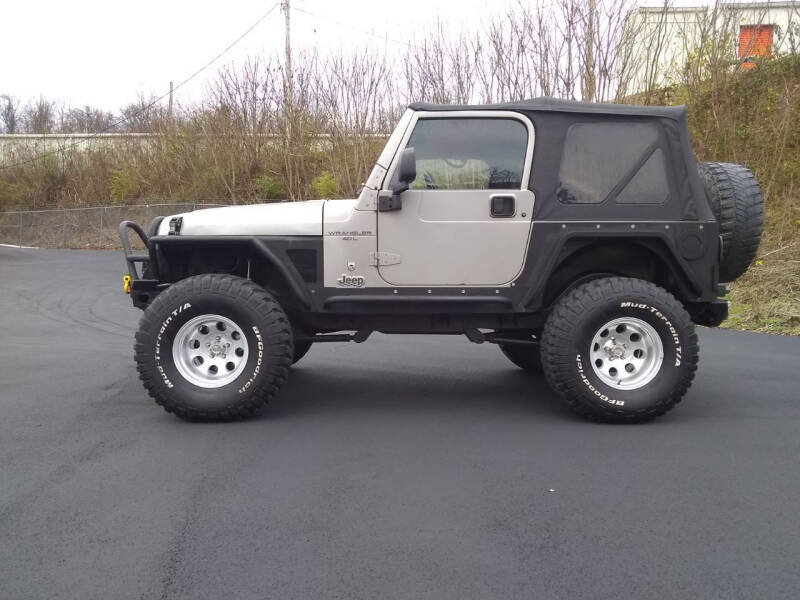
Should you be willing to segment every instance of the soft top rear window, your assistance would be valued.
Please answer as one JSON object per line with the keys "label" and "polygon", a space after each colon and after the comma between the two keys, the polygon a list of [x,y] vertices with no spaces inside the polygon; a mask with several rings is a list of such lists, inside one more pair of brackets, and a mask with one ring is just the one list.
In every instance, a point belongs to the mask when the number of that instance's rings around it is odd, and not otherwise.
{"label": "soft top rear window", "polygon": [[567,132],[560,169],[557,196],[560,202],[571,204],[595,204],[603,202],[614,193],[622,193],[617,200],[622,203],[637,203],[650,204],[663,202],[667,194],[667,183],[663,152],[656,151],[659,139],[659,130],[657,124],[650,122],[591,122],[573,124]]}

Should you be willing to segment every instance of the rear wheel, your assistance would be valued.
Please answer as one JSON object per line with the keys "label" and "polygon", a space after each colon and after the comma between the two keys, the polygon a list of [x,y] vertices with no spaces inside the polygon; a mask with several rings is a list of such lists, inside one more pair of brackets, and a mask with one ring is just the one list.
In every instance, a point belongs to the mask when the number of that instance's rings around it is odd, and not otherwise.
{"label": "rear wheel", "polygon": [[294,351],[291,326],[282,308],[270,294],[251,281],[229,275],[210,274],[191,277],[176,283],[157,296],[143,314],[136,337],[135,356],[140,377],[151,396],[167,411],[189,420],[233,420],[252,416],[279,390],[286,378]]}
{"label": "rear wheel", "polygon": [[576,412],[591,420],[623,423],[647,421],[665,413],[681,400],[691,384],[698,362],[697,338],[691,318],[680,303],[665,290],[648,282],[636,279],[613,277],[600,279],[578,286],[557,302],[544,327],[541,346],[543,369],[549,383]]}

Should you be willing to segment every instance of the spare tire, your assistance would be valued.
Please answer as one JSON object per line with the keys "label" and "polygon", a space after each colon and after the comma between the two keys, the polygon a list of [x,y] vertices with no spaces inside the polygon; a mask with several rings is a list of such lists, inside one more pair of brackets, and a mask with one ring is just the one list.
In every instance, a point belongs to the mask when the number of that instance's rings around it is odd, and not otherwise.
{"label": "spare tire", "polygon": [[760,241],[763,223],[763,200],[760,188],[752,173],[746,168],[737,163],[698,163],[698,169],[718,225],[722,242],[719,278],[721,282],[730,282],[741,276],[749,266],[755,257]]}

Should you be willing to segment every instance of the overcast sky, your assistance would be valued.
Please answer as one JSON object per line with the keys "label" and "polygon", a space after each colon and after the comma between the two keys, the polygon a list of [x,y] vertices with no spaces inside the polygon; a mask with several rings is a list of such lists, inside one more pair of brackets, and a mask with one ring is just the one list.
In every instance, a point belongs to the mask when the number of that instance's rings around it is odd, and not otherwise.
{"label": "overcast sky", "polygon": [[[3,1],[2,17],[4,25],[0,34],[0,93],[10,93],[25,100],[41,95],[78,106],[87,104],[113,110],[136,98],[139,92],[160,94],[166,91],[170,80],[177,82],[187,77],[232,42],[270,8],[275,0],[137,0],[125,2],[102,0],[44,1]],[[320,50],[343,47],[383,47],[386,41],[338,25],[332,21],[402,40],[439,16],[455,26],[460,23],[476,25],[481,18],[501,10],[505,2],[493,0],[408,0],[385,2],[378,0],[292,0],[292,5],[320,16],[292,11],[292,42],[297,51],[317,45]],[[218,63],[231,62],[250,54],[273,54],[283,51],[283,16],[278,8]],[[216,70],[211,68],[198,78],[199,82],[180,91],[179,99],[186,101],[200,93],[203,83]],[[389,41],[390,48],[402,48]]]}
{"label": "overcast sky", "polygon": [[[139,93],[160,95],[168,89],[169,81],[181,81],[211,59],[261,17],[275,3],[270,0],[137,0],[126,2],[102,0],[8,0],[3,2],[0,38],[0,93],[10,93],[25,101],[40,95],[74,106],[90,105],[113,111],[136,98]],[[438,16],[455,32],[462,27],[476,28],[491,15],[504,12],[515,0],[292,0],[292,6],[314,14],[292,11],[292,42],[296,51],[315,47],[321,52],[342,48],[384,48],[402,50],[393,40],[403,40],[428,29]],[[254,54],[275,54],[283,51],[283,15],[278,9],[214,66],[177,94],[177,101],[187,102],[198,97],[204,84],[220,65]],[[545,5],[559,0],[532,0]],[[372,36],[357,30],[372,32]]]}

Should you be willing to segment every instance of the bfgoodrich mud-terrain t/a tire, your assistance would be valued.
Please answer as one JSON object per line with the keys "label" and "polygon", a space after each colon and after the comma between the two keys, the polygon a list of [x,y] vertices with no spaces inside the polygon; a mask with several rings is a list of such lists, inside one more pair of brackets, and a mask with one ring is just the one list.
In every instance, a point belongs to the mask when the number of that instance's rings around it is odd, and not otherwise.
{"label": "bfgoodrich mud-terrain t/a tire", "polygon": [[282,308],[268,292],[251,281],[230,275],[210,274],[191,277],[176,283],[160,294],[145,311],[136,334],[135,357],[140,377],[151,396],[167,411],[189,420],[234,420],[252,416],[275,394],[285,381],[294,351],[291,325]]}
{"label": "bfgoodrich mud-terrain t/a tire", "polygon": [[600,279],[578,286],[559,300],[547,320],[543,332],[541,347],[543,368],[549,383],[573,409],[588,419],[607,422],[643,422],[664,414],[680,401],[691,384],[698,363],[698,345],[693,323],[682,305],[667,291],[651,283],[637,279],[612,277]]}

